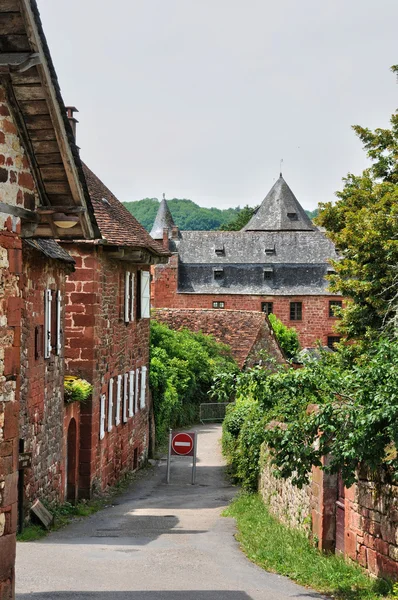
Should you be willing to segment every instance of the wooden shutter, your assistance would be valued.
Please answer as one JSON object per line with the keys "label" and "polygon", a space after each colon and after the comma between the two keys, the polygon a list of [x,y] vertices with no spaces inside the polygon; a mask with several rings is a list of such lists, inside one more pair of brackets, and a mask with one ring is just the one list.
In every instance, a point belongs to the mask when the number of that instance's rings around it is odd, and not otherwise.
{"label": "wooden shutter", "polygon": [[127,415],[128,395],[128,373],[124,373],[124,379],[123,400],[123,423],[127,423]]}
{"label": "wooden shutter", "polygon": [[141,271],[141,318],[150,318],[150,273],[147,271]]}
{"label": "wooden shutter", "polygon": [[135,371],[131,370],[129,373],[129,417],[133,417],[134,413],[134,392],[135,378],[134,380],[135,375]]}
{"label": "wooden shutter", "polygon": [[100,398],[100,439],[102,440],[105,436],[105,408],[105,404],[106,398],[105,394],[102,394]]}
{"label": "wooden shutter", "polygon": [[141,372],[142,370],[141,377],[141,390],[140,403],[140,407],[142,410],[145,406],[146,396],[146,385],[147,367],[143,366]]}
{"label": "wooden shutter", "polygon": [[61,322],[62,314],[61,310],[62,308],[62,299],[61,292],[57,290],[56,299],[56,309],[57,307],[56,313],[57,317],[56,322],[56,354],[59,355],[61,354],[62,344],[62,320]]}
{"label": "wooden shutter", "polygon": [[45,292],[45,313],[44,336],[44,358],[50,358],[52,348],[51,343],[51,314],[52,292],[48,288]]}
{"label": "wooden shutter", "polygon": [[134,307],[135,301],[135,275],[132,271],[130,275],[131,281],[130,290],[130,320],[134,322],[134,313],[135,305]]}
{"label": "wooden shutter", "polygon": [[125,322],[129,322],[130,320],[130,291],[131,293],[130,286],[130,272],[126,271],[125,274],[125,285],[124,312],[124,318]]}
{"label": "wooden shutter", "polygon": [[113,425],[113,395],[114,381],[112,377],[109,381],[108,388],[108,432],[112,431]]}
{"label": "wooden shutter", "polygon": [[121,392],[122,376],[118,374],[117,381],[117,386],[116,407],[116,412],[115,423],[117,427],[120,423],[120,422],[121,396]]}
{"label": "wooden shutter", "polygon": [[135,391],[135,414],[138,410],[139,392],[139,386],[140,370],[138,367],[136,370],[136,379],[135,384],[136,382]]}

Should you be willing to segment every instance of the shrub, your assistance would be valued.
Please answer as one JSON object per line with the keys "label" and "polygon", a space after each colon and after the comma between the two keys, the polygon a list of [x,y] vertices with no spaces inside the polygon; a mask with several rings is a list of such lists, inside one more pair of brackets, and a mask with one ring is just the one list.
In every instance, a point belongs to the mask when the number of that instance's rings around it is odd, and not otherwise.
{"label": "shrub", "polygon": [[90,396],[92,392],[92,385],[87,381],[74,376],[66,376],[64,379],[64,398],[65,402],[69,403],[77,401],[78,402],[85,402]]}
{"label": "shrub", "polygon": [[285,354],[287,358],[292,358],[296,355],[300,348],[299,340],[297,332],[294,328],[290,328],[282,323],[272,312],[268,317],[274,331],[277,340],[281,348]]}

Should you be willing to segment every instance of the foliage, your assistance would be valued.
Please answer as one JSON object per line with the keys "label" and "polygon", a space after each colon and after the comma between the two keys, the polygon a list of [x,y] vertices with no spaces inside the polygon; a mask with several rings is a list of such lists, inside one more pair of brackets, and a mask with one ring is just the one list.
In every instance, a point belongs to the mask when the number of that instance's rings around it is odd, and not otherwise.
{"label": "foliage", "polygon": [[74,376],[66,376],[64,379],[64,396],[65,402],[69,403],[77,401],[78,402],[85,402],[89,398],[91,394],[93,389],[91,384],[85,380]]}
{"label": "foliage", "polygon": [[341,260],[333,261],[335,272],[330,278],[330,288],[332,292],[338,292],[351,299],[343,313],[338,329],[348,339],[364,338],[373,340],[389,322],[391,331],[397,323],[398,287],[397,267],[398,261],[398,113],[394,113],[390,121],[392,128],[371,130],[355,125],[354,130],[362,142],[372,165],[359,176],[348,174],[344,181],[345,185],[342,191],[337,193],[338,200],[334,205],[330,202],[321,204],[317,223],[325,227],[330,238],[336,245],[342,256]]}
{"label": "foliage", "polygon": [[289,358],[293,358],[298,352],[300,348],[299,340],[297,332],[294,328],[290,328],[284,324],[272,313],[268,317],[274,331],[277,340],[286,357]]}
{"label": "foliage", "polygon": [[228,347],[215,341],[211,336],[192,332],[186,329],[175,331],[166,326],[153,320],[151,324],[151,339],[150,384],[153,397],[156,428],[158,442],[162,440],[170,427],[178,427],[191,423],[198,418],[198,410],[200,402],[206,402],[214,378],[218,372],[232,373],[237,371],[237,367]]}
{"label": "foliage", "polygon": [[237,538],[249,559],[266,570],[289,577],[298,583],[341,600],[375,600],[392,592],[392,584],[383,580],[375,580],[366,575],[358,565],[347,562],[343,556],[322,553],[313,546],[303,532],[284,525],[271,515],[259,495],[244,494],[237,497],[223,515],[236,518],[239,533]]}
{"label": "foliage", "polygon": [[[255,210],[247,205],[242,208],[240,206],[225,209],[200,207],[191,200],[175,198],[167,201],[175,223],[181,230],[215,230],[219,229],[228,230],[239,230],[248,222]],[[156,198],[147,198],[137,201],[123,203],[126,207],[149,232],[152,228],[159,206],[159,200]]]}

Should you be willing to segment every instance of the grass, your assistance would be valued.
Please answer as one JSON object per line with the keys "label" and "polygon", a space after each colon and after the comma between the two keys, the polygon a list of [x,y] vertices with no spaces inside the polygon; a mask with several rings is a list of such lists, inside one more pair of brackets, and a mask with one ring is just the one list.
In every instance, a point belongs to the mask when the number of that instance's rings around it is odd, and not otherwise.
{"label": "grass", "polygon": [[304,533],[281,524],[276,518],[272,516],[258,494],[242,494],[236,498],[223,514],[236,518],[238,530],[237,539],[249,559],[266,570],[287,576],[299,584],[310,587],[318,591],[343,600],[377,600],[390,594],[390,598],[397,598],[390,582],[369,577],[360,566],[348,562],[341,556],[320,552],[312,545]]}
{"label": "grass", "polygon": [[64,527],[76,519],[87,517],[110,505],[115,497],[123,493],[133,481],[143,476],[149,466],[133,473],[129,473],[105,493],[101,497],[72,504],[68,502],[54,506],[46,506],[55,519],[49,531],[39,525],[31,523],[24,527],[23,531],[17,535],[17,540],[21,542],[31,542],[45,537],[49,532],[58,530]]}

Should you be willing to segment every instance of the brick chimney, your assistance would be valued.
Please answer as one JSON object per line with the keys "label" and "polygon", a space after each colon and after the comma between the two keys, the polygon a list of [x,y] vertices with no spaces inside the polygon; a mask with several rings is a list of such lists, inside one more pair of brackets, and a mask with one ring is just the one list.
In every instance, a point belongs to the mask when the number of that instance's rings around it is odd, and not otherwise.
{"label": "brick chimney", "polygon": [[76,142],[76,125],[79,121],[75,118],[74,114],[75,112],[79,112],[77,108],[73,106],[67,106],[66,108],[68,120],[69,120],[72,130],[75,142]]}

